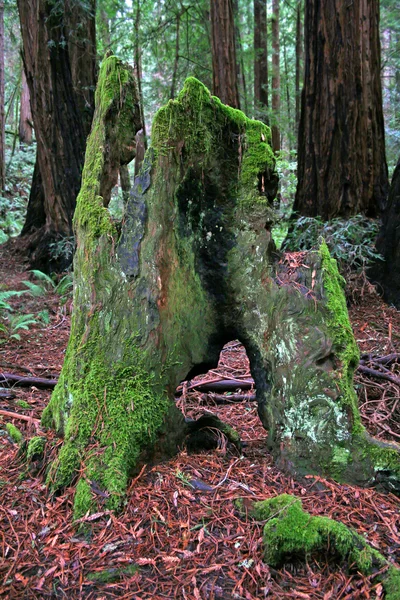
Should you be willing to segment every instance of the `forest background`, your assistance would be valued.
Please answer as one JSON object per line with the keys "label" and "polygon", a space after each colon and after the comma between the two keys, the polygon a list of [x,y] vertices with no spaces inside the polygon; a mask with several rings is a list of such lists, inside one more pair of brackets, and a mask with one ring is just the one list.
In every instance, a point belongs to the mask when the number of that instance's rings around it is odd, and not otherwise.
{"label": "forest background", "polygon": [[[145,126],[139,139],[137,160],[129,166],[131,177],[137,172],[150,136],[152,119],[158,108],[177,95],[187,77],[195,76],[213,91],[213,60],[210,3],[206,0],[194,3],[171,1],[130,1],[98,0],[97,4],[84,0],[71,2],[70,10],[78,12],[77,23],[68,23],[70,38],[84,45],[95,20],[97,64],[108,50],[134,65],[139,84]],[[237,103],[248,116],[261,119],[272,126],[280,176],[280,213],[283,220],[274,232],[278,245],[284,238],[296,191],[297,145],[301,92],[304,70],[304,8],[302,0],[265,2],[236,0],[232,4],[234,17],[238,95]],[[4,64],[3,76],[4,104],[4,143],[3,192],[0,198],[0,243],[20,233],[25,221],[35,162],[36,150],[35,132],[29,105],[29,92],[23,66],[21,34],[17,3],[7,0],[0,3],[0,11],[4,29],[3,46],[0,50]],[[398,2],[383,0],[380,5],[381,70],[385,124],[386,156],[390,178],[400,154],[400,23]],[[120,186],[115,187],[110,208],[116,218],[120,218],[123,210],[123,191],[130,187],[129,170],[122,169]],[[64,234],[60,239],[52,240],[52,253],[64,253],[70,257],[74,238]],[[80,85],[88,113],[92,110],[94,81],[89,85]],[[378,225],[369,223],[365,226],[371,253]],[[299,250],[305,244],[311,245],[312,239],[304,239],[304,226],[295,240]],[[306,221],[306,227],[314,238],[321,228],[321,223]],[[55,2],[52,11],[57,13],[63,3]]]}

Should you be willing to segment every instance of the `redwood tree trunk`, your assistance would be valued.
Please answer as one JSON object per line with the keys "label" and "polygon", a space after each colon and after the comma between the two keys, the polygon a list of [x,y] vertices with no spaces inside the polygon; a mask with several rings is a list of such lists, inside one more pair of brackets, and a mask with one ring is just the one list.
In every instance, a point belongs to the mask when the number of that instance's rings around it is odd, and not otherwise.
{"label": "redwood tree trunk", "polygon": [[274,155],[268,143],[269,129],[259,121],[251,120],[212,97],[202,83],[190,77],[178,97],[157,112],[152,131],[152,144],[129,201],[119,236],[106,208],[110,164],[117,168],[118,159],[128,159],[137,129],[141,126],[136,87],[128,68],[111,56],[103,63],[96,98],[96,113],[87,151],[82,186],[75,215],[78,245],[75,260],[74,310],[70,340],[61,376],[43,418],[43,424],[66,434],[64,444],[48,478],[53,489],[69,484],[79,474],[75,502],[76,518],[98,508],[91,490],[94,483],[110,508],[121,507],[130,474],[140,463],[172,454],[189,430],[173,399],[178,382],[215,365],[224,344],[235,337],[245,344],[256,388],[259,415],[268,433],[268,445],[280,464],[296,473],[319,472],[366,485],[377,479],[400,482],[399,449],[369,439],[361,424],[352,378],[359,354],[349,322],[340,276],[325,244],[318,251],[277,258],[270,230],[274,217],[272,204],[277,188]]}
{"label": "redwood tree trunk", "polygon": [[295,91],[296,97],[295,102],[295,131],[298,133],[300,119],[301,97],[300,88],[303,60],[303,34],[302,11],[303,5],[302,0],[298,0],[296,12],[296,61],[295,84]]}
{"label": "redwood tree trunk", "polygon": [[268,65],[267,42],[267,13],[266,0],[254,0],[254,96],[255,112],[256,118],[260,118],[263,122],[268,123],[268,117],[266,113],[268,106]]}
{"label": "redwood tree trunk", "polygon": [[236,49],[235,42],[235,30],[233,12],[232,0],[210,0],[210,7],[212,46],[213,80],[213,93],[221,99],[221,101],[235,108],[240,108],[237,79]]}
{"label": "redwood tree trunk", "polygon": [[280,112],[280,40],[279,36],[280,16],[280,0],[273,0],[272,33],[272,103],[272,116],[273,120],[272,125],[272,146],[274,151],[279,152],[281,147],[280,140],[279,120]]}
{"label": "redwood tree trunk", "polygon": [[4,58],[4,0],[0,0],[0,193],[2,194],[5,188],[5,81]]}
{"label": "redwood tree trunk", "polygon": [[[62,10],[46,0],[34,0],[28,3],[18,0],[19,12],[23,42],[23,61],[30,93],[33,118],[37,142],[37,160],[43,188],[43,211],[46,217],[43,230],[34,236],[35,249],[31,258],[32,266],[47,271],[65,269],[71,258],[53,260],[51,253],[51,244],[72,235],[72,219],[80,186],[86,139],[89,130],[93,109],[95,48],[93,23],[95,2],[91,0],[91,14],[76,3],[63,2]],[[37,199],[28,204],[27,223],[38,222],[37,216],[29,214],[31,210],[37,210],[39,203]],[[23,234],[32,233],[28,227],[24,227]],[[85,31],[80,33],[84,23]],[[38,188],[32,185],[33,192]]]}
{"label": "redwood tree trunk", "polygon": [[400,310],[400,158],[395,169],[393,176],[389,193],[387,207],[383,215],[383,224],[377,242],[377,250],[383,256],[384,261],[377,261],[372,270],[372,279],[382,287],[385,299],[388,303],[392,303]]}
{"label": "redwood tree trunk", "polygon": [[307,0],[305,7],[305,72],[299,133],[298,168],[298,185],[294,208],[298,215],[319,216],[326,220],[339,216],[346,218],[359,212],[373,217],[384,208],[388,189],[388,179],[385,152],[380,73],[379,0],[330,1]]}
{"label": "redwood tree trunk", "polygon": [[26,78],[24,66],[22,69],[21,90],[19,124],[19,141],[23,144],[32,144],[32,138],[33,128],[32,125],[33,121],[30,103],[30,98],[29,89]]}

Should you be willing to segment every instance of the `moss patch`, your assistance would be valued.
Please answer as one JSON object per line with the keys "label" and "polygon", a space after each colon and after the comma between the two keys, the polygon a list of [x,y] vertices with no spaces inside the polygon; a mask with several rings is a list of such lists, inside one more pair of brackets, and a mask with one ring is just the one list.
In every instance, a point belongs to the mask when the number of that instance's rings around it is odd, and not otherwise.
{"label": "moss patch", "polygon": [[46,443],[46,438],[38,436],[35,436],[29,440],[26,453],[26,457],[28,461],[38,460],[43,456]]}
{"label": "moss patch", "polygon": [[328,554],[342,561],[346,561],[351,568],[358,570],[365,575],[369,575],[389,565],[388,571],[380,576],[386,591],[386,598],[393,600],[400,597],[400,587],[395,588],[399,582],[400,570],[390,566],[387,560],[377,551],[369,546],[364,538],[341,523],[325,517],[315,517],[304,511],[300,500],[294,496],[284,494],[274,498],[254,503],[250,513],[255,519],[266,521],[263,534],[265,559],[268,564],[275,567],[282,565],[286,561],[295,559],[308,560],[313,556]]}
{"label": "moss patch", "polygon": [[21,432],[16,426],[11,423],[7,423],[6,426],[7,433],[14,442],[20,444],[23,440],[23,436]]}
{"label": "moss patch", "polygon": [[103,571],[98,571],[87,574],[87,579],[95,583],[111,583],[119,581],[125,577],[132,577],[139,571],[139,567],[136,565],[132,565],[122,568],[116,568],[110,569]]}

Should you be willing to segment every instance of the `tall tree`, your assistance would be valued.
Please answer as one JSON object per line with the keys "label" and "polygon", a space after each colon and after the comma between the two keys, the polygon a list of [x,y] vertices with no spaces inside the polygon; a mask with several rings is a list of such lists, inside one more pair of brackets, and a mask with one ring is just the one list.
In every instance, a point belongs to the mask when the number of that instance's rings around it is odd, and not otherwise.
{"label": "tall tree", "polygon": [[281,146],[280,141],[279,119],[280,107],[280,41],[279,36],[280,14],[280,4],[279,0],[273,0],[272,7],[273,7],[272,24],[272,102],[271,100],[273,118],[272,127],[272,146],[274,151],[278,152]]}
{"label": "tall tree", "polygon": [[303,3],[302,0],[298,0],[296,10],[296,46],[295,51],[296,55],[295,88],[295,128],[297,133],[298,131],[300,116],[301,100],[300,87],[302,67],[303,57],[303,34],[302,11],[302,7]]}
{"label": "tall tree", "polygon": [[235,27],[234,22],[232,0],[210,0],[210,10],[212,41],[213,83],[213,93],[220,98],[222,102],[236,108],[240,108],[237,79],[236,48],[235,43]]}
{"label": "tall tree", "polygon": [[266,0],[254,0],[254,100],[255,116],[263,121],[267,123],[268,119],[266,112],[268,105],[268,62],[267,39],[267,13]]}
{"label": "tall tree", "polygon": [[337,216],[347,217],[361,212],[374,217],[384,206],[388,189],[387,167],[385,157],[384,130],[380,73],[379,0],[361,1],[333,0],[329,2],[307,0],[305,7],[305,72],[299,133],[298,168],[298,184],[294,209],[299,214],[309,216],[318,215],[327,220]]}
{"label": "tall tree", "polygon": [[0,193],[3,193],[5,186],[5,82],[4,59],[4,0],[0,0]]}
{"label": "tall tree", "polygon": [[35,171],[37,180],[33,183],[26,222],[21,235],[34,234],[33,228],[39,226],[39,230],[31,237],[32,265],[47,271],[65,268],[71,257],[66,256],[53,260],[51,252],[51,244],[72,236],[72,219],[80,186],[85,146],[93,112],[93,100],[95,80],[95,31],[94,26],[95,0],[89,0],[85,3],[69,0],[55,3],[44,0],[33,0],[28,3],[18,0],[19,13],[23,43],[23,58],[31,99],[31,105],[37,141],[37,165]]}

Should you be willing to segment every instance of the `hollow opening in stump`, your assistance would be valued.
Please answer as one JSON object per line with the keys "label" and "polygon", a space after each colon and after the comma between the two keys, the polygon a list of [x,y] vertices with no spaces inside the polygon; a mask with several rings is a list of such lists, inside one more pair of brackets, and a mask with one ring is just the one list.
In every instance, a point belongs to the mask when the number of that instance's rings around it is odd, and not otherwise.
{"label": "hollow opening in stump", "polygon": [[[232,340],[224,345],[220,352],[218,362],[211,367],[202,365],[197,365],[196,369],[191,371],[189,375],[196,374],[181,383],[176,390],[177,405],[192,428],[186,442],[186,447],[189,452],[216,450],[224,452],[228,451],[237,452],[243,446],[260,441],[265,444],[266,431],[263,427],[258,414],[255,384],[250,371],[250,362],[244,345],[238,340]],[[240,446],[234,444],[230,438],[231,431],[224,431],[224,425],[230,427],[239,435],[241,442]],[[220,423],[212,421],[214,416]]]}

